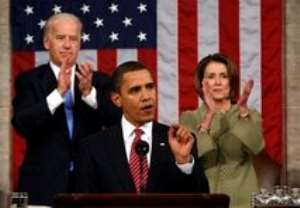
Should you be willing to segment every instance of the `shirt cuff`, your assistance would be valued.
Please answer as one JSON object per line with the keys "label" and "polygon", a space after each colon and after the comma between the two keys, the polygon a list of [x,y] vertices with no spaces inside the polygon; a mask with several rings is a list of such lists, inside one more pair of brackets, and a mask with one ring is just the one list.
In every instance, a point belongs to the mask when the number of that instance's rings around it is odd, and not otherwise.
{"label": "shirt cuff", "polygon": [[194,158],[192,155],[192,161],[184,164],[179,164],[176,162],[177,167],[184,173],[190,175],[192,172],[194,166],[195,160],[194,162]]}
{"label": "shirt cuff", "polygon": [[46,99],[48,107],[52,115],[54,114],[56,110],[64,101],[63,97],[60,94],[56,88],[55,90],[54,90],[48,95]]}
{"label": "shirt cuff", "polygon": [[82,94],[82,97],[81,97],[83,101],[91,107],[95,109],[97,109],[98,106],[96,97],[97,93],[95,87],[92,87],[92,91],[91,89],[90,95],[89,93],[87,96],[84,97]]}

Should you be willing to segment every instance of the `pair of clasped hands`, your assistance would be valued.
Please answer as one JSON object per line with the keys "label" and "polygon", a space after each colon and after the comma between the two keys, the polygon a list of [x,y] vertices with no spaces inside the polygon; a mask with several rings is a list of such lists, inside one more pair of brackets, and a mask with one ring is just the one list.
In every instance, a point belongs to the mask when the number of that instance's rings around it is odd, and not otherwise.
{"label": "pair of clasped hands", "polygon": [[[170,129],[168,134],[169,138],[169,142],[177,163],[186,163],[191,161],[191,150],[195,139],[193,135],[184,127],[179,125],[173,125]],[[238,107],[239,105],[240,116],[243,117],[248,116],[248,111],[247,102],[251,92],[254,84],[254,80],[248,80],[245,84],[241,94],[237,102]],[[204,96],[204,101],[209,113],[211,116],[210,118],[206,118],[207,126],[206,128],[209,129],[210,123],[211,122],[213,113],[215,112],[222,111],[218,107],[213,99],[212,95],[209,91],[208,84],[204,79],[203,84],[203,88],[202,88]],[[203,120],[199,125],[198,128],[200,128],[204,126]]]}
{"label": "pair of clasped hands", "polygon": [[[204,104],[206,105],[206,109],[207,109],[206,113],[204,116],[203,120],[199,123],[197,127],[200,132],[204,130],[205,131],[207,131],[210,127],[213,115],[216,112],[221,112],[225,113],[227,111],[225,110],[224,109],[224,105],[217,105],[216,101],[213,99],[212,94],[209,89],[209,88],[208,84],[206,80],[203,80],[202,84],[202,88],[204,100]],[[246,81],[241,94],[238,99],[237,104],[239,108],[239,114],[240,118],[247,118],[249,114],[249,110],[247,105],[248,99],[251,93],[252,89],[254,85],[254,81],[253,80],[250,80]],[[230,100],[224,98],[224,102],[225,101],[230,105],[225,106],[225,108],[229,106],[230,107],[231,105]]]}
{"label": "pair of clasped hands", "polygon": [[[78,78],[79,84],[79,89],[84,97],[90,94],[90,93],[92,89],[92,78],[93,72],[92,68],[93,68],[92,64],[89,62],[84,62],[78,65],[79,70],[74,72],[77,78]],[[65,58],[67,59],[64,59],[60,67],[60,71],[58,77],[58,84],[57,89],[59,93],[63,96],[70,89],[71,83],[71,76],[72,72],[71,68],[73,64],[71,63],[69,58]]]}

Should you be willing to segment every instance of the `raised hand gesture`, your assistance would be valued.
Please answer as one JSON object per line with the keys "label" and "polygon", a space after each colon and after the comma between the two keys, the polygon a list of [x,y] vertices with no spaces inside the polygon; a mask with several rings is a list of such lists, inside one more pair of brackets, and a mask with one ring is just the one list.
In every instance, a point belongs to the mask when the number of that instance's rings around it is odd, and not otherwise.
{"label": "raised hand gesture", "polygon": [[187,163],[191,161],[191,150],[194,142],[194,138],[193,136],[185,127],[177,125],[172,125],[174,126],[171,126],[168,132],[168,140],[172,151],[176,161],[179,164],[183,164]]}

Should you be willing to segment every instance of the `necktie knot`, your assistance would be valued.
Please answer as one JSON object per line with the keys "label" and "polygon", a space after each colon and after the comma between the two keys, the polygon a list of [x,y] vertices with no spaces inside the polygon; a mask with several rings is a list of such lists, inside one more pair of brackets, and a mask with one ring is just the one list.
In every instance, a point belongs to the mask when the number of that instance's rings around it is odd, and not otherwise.
{"label": "necktie knot", "polygon": [[143,135],[144,131],[142,129],[136,128],[135,130],[134,128],[134,133],[135,135],[132,146],[133,148],[134,149],[136,145],[140,140],[141,142],[141,136]]}
{"label": "necktie knot", "polygon": [[143,135],[144,131],[142,129],[137,128],[133,130],[135,131],[134,132],[137,137],[141,137]]}

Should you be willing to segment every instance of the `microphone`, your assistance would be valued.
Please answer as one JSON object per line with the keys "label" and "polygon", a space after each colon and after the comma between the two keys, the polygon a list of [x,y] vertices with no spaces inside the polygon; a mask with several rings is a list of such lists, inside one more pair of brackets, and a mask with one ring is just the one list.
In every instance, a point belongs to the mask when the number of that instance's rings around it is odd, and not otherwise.
{"label": "microphone", "polygon": [[149,151],[149,144],[145,141],[141,140],[136,144],[135,149],[136,152],[139,157],[140,163],[140,179],[141,183],[140,190],[141,193],[145,192],[146,185],[147,181],[145,181],[144,172],[147,171],[147,164],[146,155]]}
{"label": "microphone", "polygon": [[136,144],[135,149],[136,153],[140,156],[138,157],[142,157],[146,155],[149,151],[149,144],[145,141],[141,140]]}

